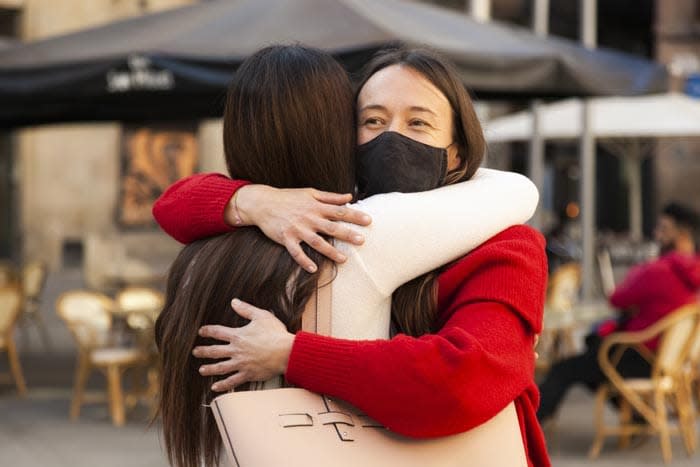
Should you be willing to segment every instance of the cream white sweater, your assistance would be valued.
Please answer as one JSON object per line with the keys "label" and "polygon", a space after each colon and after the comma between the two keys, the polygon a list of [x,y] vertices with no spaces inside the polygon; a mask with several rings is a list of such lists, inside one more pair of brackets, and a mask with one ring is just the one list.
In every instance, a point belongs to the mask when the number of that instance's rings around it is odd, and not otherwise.
{"label": "cream white sweater", "polygon": [[358,246],[336,241],[337,248],[348,257],[347,261],[337,267],[337,274],[332,285],[332,335],[339,338],[362,339],[380,339],[389,337],[391,298],[393,291],[405,282],[461,257],[507,227],[526,222],[534,213],[538,200],[538,191],[530,180],[520,174],[480,168],[470,181],[418,193],[391,193],[372,196],[352,206],[372,216],[372,224],[367,227],[350,226],[365,235],[365,244]]}
{"label": "cream white sweater", "polygon": [[[414,193],[392,193],[376,195],[351,205],[373,217],[369,227],[349,226],[365,235],[365,244],[358,246],[338,241],[334,245],[349,258],[345,263],[338,265],[332,284],[331,336],[359,340],[389,338],[390,329],[391,295],[396,288],[414,278],[459,258],[508,227],[526,222],[534,213],[538,200],[538,191],[530,180],[520,174],[489,169],[479,169],[471,180],[429,191]],[[263,383],[258,389],[273,389],[282,386],[282,378],[278,376]]]}

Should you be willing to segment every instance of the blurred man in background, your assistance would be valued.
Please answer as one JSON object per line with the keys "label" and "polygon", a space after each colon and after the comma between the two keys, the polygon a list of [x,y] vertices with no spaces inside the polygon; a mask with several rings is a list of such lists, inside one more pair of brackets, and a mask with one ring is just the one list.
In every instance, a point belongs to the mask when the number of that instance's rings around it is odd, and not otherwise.
{"label": "blurred man in background", "polygon": [[[693,210],[678,203],[670,203],[663,210],[659,217],[654,233],[660,251],[657,259],[639,265],[631,269],[621,284],[617,286],[609,298],[610,303],[618,310],[619,316],[615,319],[599,325],[586,339],[586,349],[584,353],[567,358],[553,365],[540,386],[541,402],[537,416],[542,423],[554,416],[570,387],[577,383],[583,384],[593,391],[606,380],[598,364],[598,351],[602,338],[614,331],[639,331],[652,325],[674,310],[697,299],[700,291],[700,260],[696,252],[696,240],[700,224],[700,218]],[[616,367],[623,377],[649,377],[651,368],[649,363],[635,351],[627,350]],[[650,350],[655,351],[658,345],[658,337],[644,343]]]}

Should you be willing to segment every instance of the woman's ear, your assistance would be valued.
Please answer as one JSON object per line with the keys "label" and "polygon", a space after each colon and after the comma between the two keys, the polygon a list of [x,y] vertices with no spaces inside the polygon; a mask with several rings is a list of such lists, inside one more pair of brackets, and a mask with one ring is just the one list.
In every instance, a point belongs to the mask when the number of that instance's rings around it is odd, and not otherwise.
{"label": "woman's ear", "polygon": [[458,144],[452,144],[447,148],[448,164],[448,171],[452,171],[458,168],[463,164],[464,160],[460,153]]}

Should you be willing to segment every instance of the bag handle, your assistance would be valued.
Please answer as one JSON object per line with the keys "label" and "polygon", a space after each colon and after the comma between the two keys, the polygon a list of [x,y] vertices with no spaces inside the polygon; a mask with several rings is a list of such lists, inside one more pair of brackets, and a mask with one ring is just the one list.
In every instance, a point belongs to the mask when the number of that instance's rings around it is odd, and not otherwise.
{"label": "bag handle", "polygon": [[331,336],[331,313],[332,291],[332,280],[331,273],[332,267],[324,267],[320,272],[316,288],[309,299],[302,315],[302,330],[328,336]]}

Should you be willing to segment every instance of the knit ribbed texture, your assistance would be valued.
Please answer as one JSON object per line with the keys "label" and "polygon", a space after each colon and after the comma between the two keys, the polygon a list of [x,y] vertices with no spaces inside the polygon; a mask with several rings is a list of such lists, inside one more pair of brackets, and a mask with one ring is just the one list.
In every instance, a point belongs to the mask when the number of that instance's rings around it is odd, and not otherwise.
{"label": "knit ribbed texture", "polygon": [[538,391],[533,379],[534,368],[533,337],[541,328],[547,272],[543,237],[530,227],[519,226],[508,229],[472,252],[441,275],[439,283],[441,320],[444,324],[438,333],[417,338],[398,336],[389,341],[351,341],[299,332],[295,340],[286,376],[290,383],[346,400],[368,413],[392,430],[405,435],[426,438],[461,432],[483,423],[514,399],[523,429],[523,438],[531,466],[550,466],[542,431],[536,419],[536,408],[539,404]]}
{"label": "knit ribbed texture", "polygon": [[[338,266],[334,281],[332,301],[332,336],[353,339],[387,339],[390,326],[391,293],[403,283],[459,258],[509,226],[520,224],[528,220],[537,206],[538,193],[531,181],[519,174],[480,168],[470,181],[419,193],[390,193],[373,196],[356,203],[354,207],[369,214],[374,221],[367,227],[349,226],[364,235],[366,241],[360,246],[338,241],[334,244],[349,260]],[[230,230],[220,219],[236,184],[221,176],[209,174],[191,177],[175,185],[164,194],[158,202],[156,213],[164,229],[181,241],[188,241]]]}
{"label": "knit ribbed texture", "polygon": [[[631,269],[625,278],[615,289],[610,298],[610,303],[619,310],[636,309],[636,313],[629,316],[622,324],[620,331],[638,331],[646,328],[662,319],[671,312],[687,304],[697,300],[697,294],[700,289],[700,257],[675,252],[671,252],[655,260],[642,264]],[[657,350],[659,343],[659,338],[657,337],[644,343],[650,350]]]}
{"label": "knit ribbed texture", "polygon": [[[550,466],[541,430],[535,415],[539,395],[532,376],[534,369],[533,337],[541,330],[543,301],[547,274],[543,237],[530,228],[518,226],[501,233],[455,264],[440,276],[439,288],[440,332],[417,339],[399,335],[391,340],[348,340],[299,333],[295,340],[286,376],[293,384],[344,399],[366,412],[395,432],[414,437],[434,437],[464,431],[484,422],[515,400],[530,466]],[[230,230],[221,218],[226,204],[237,188],[245,184],[214,174],[203,174],[186,179],[170,188],[154,207],[154,215],[165,231],[183,243]],[[364,277],[378,285],[402,268],[401,264],[381,269],[382,261],[376,261],[379,267],[372,266]],[[494,220],[505,214],[494,207],[492,189],[489,196],[481,196]],[[516,189],[497,201],[523,202],[524,192],[519,196]],[[418,253],[432,252],[443,239],[438,231],[434,242]],[[472,231],[478,234],[479,221],[462,233],[473,242]],[[371,310],[356,307],[353,311],[360,316]],[[380,286],[374,291],[384,293],[389,286]],[[366,296],[354,289],[357,296]]]}
{"label": "knit ribbed texture", "polygon": [[329,381],[338,382],[341,386],[346,379],[350,371],[356,369],[357,363],[353,357],[356,350],[367,349],[370,341],[359,341],[333,338],[306,332],[299,332],[296,337],[290,357],[288,370],[285,377],[294,384],[302,385],[310,390],[327,392]]}
{"label": "knit ribbed texture", "polygon": [[[207,232],[207,236],[228,232],[233,229],[224,222],[223,215],[226,205],[237,189],[250,183],[238,180],[232,180],[223,175],[215,173],[194,174],[177,182],[167,189],[155,203],[152,212],[154,217],[163,230],[181,243],[190,243],[202,237],[202,232]],[[183,205],[187,205],[187,209],[181,209]]]}

